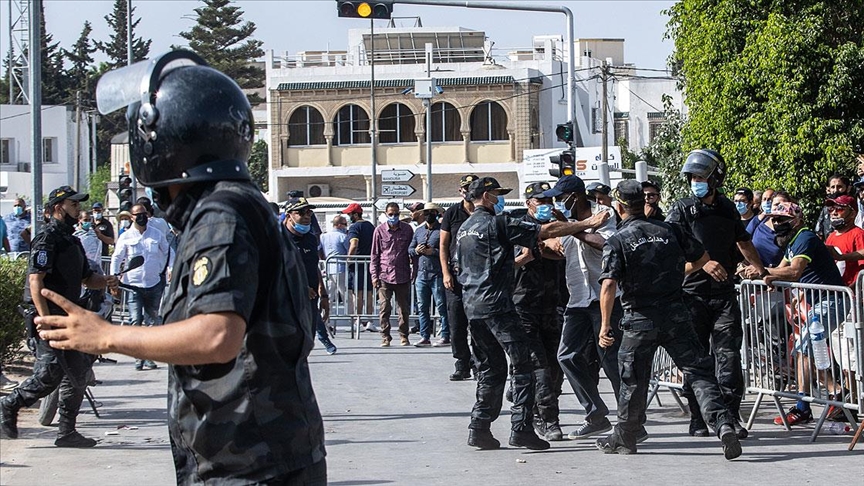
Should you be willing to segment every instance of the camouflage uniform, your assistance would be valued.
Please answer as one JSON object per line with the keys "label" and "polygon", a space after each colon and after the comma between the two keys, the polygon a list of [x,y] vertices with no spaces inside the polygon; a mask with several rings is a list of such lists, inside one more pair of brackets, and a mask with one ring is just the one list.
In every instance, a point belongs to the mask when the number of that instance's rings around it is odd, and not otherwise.
{"label": "camouflage uniform", "polygon": [[645,411],[653,358],[658,346],[663,346],[691,384],[704,416],[717,432],[723,424],[732,424],[731,418],[722,400],[721,393],[714,375],[713,363],[700,344],[691,326],[691,318],[687,307],[683,304],[681,286],[684,276],[685,261],[697,261],[705,252],[700,243],[678,228],[655,220],[631,216],[619,224],[617,233],[609,238],[604,246],[603,269],[600,280],[615,279],[623,293],[621,299],[625,314],[620,323],[623,336],[618,356],[621,385],[618,407],[618,422],[610,441],[620,443],[632,451],[636,451],[636,440]]}
{"label": "camouflage uniform", "polygon": [[242,484],[289,481],[305,484],[326,484],[323,426],[311,382],[306,358],[313,345],[312,311],[301,255],[254,186],[246,182],[220,182],[206,190],[200,199],[176,208],[183,230],[170,289],[162,310],[165,323],[179,322],[199,314],[230,312],[239,314],[247,324],[244,343],[237,357],[228,363],[193,366],[171,366],[169,377],[169,428],[178,484]]}

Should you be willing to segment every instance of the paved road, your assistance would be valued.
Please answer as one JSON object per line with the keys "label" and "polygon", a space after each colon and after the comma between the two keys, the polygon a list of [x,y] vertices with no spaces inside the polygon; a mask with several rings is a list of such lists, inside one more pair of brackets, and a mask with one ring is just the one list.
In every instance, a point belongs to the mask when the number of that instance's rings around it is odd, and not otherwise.
{"label": "paved road", "polygon": [[[616,484],[661,484],[698,482],[702,484],[855,484],[864,474],[864,444],[847,453],[848,436],[823,436],[815,443],[809,443],[810,428],[800,427],[790,433],[770,423],[774,412],[765,405],[750,438],[744,442],[744,456],[732,462],[724,461],[717,439],[686,436],[687,421],[666,392],[660,394],[664,405],[651,404],[647,425],[650,437],[635,456],[602,455],[591,440],[556,442],[549,451],[536,452],[507,448],[496,451],[476,451],[466,445],[468,413],[473,403],[475,382],[448,382],[453,362],[448,349],[379,348],[376,336],[366,332],[361,340],[337,339],[339,353],[330,357],[317,347],[310,358],[319,403],[325,419],[330,484],[339,485]],[[102,442],[93,450],[63,450],[52,447],[56,429],[37,425],[34,409],[21,412],[21,440],[0,440],[0,485],[172,484],[173,469],[167,436],[165,405],[166,369],[135,372],[131,358],[116,356],[118,364],[96,364],[96,371],[103,384],[93,389],[102,406],[99,420],[90,413],[80,416],[80,432]],[[566,384],[562,404],[562,425],[566,434],[582,420],[580,408]],[[510,420],[506,412],[493,426],[495,436],[506,444]],[[613,400],[605,380],[607,404]],[[694,477],[686,477],[686,470],[696,471]]]}

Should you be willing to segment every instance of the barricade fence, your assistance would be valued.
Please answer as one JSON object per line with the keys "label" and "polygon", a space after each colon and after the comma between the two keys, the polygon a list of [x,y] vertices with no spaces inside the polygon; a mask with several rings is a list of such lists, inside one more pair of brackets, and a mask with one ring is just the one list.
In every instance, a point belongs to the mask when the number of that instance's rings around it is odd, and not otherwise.
{"label": "barricade fence", "polygon": [[[368,321],[379,327],[379,312],[380,306],[377,289],[372,287],[370,268],[371,256],[345,255],[331,255],[321,262],[321,267],[330,298],[330,324],[348,323],[353,337],[359,339],[363,331],[363,323]],[[410,282],[410,299],[409,328],[419,324],[420,313],[415,284]],[[438,336],[440,329],[440,318],[433,290],[430,307],[430,316],[432,329],[431,336]],[[395,333],[398,325],[398,314],[395,298],[391,304],[392,312],[390,317],[391,333]]]}

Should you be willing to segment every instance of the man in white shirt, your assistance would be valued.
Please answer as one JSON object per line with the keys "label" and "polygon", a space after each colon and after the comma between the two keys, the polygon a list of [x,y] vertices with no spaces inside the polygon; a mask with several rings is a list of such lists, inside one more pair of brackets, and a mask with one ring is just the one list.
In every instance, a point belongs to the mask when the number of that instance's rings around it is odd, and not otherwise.
{"label": "man in white shirt", "polygon": [[[147,325],[160,325],[159,307],[165,284],[161,276],[169,262],[170,252],[169,245],[164,233],[148,224],[149,217],[146,207],[137,203],[131,210],[134,224],[117,239],[111,263],[111,274],[119,273],[121,265],[137,255],[143,255],[145,262],[142,266],[127,273],[122,277],[122,282],[127,287],[127,302],[132,325],[142,325],[144,314],[148,316]],[[135,365],[137,370],[156,368],[156,364],[149,360],[138,360]]]}
{"label": "man in white shirt", "polygon": [[96,233],[89,211],[80,211],[79,216],[78,225],[76,230],[73,234],[81,243],[84,249],[87,259],[95,262],[101,265],[102,247],[102,242]]}

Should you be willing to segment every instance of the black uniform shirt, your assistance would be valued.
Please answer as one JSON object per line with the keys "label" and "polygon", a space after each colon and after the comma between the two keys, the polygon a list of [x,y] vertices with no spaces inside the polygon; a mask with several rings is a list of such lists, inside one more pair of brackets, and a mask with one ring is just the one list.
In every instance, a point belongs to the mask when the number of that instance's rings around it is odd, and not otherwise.
{"label": "black uniform shirt", "polygon": [[318,265],[319,259],[318,248],[319,244],[318,237],[311,232],[311,231],[301,236],[290,232],[293,241],[300,251],[305,270],[306,277],[310,288],[318,289],[320,271]]}
{"label": "black uniform shirt", "polygon": [[687,232],[676,226],[653,219],[629,217],[618,225],[618,231],[605,242],[603,254],[602,271],[599,280],[615,279],[622,291],[621,301],[624,308],[636,310],[647,307],[660,307],[680,298],[686,261],[697,261],[704,253],[704,247]]}
{"label": "black uniform shirt", "polygon": [[456,237],[456,265],[458,269],[458,281],[462,284],[466,315],[470,319],[481,319],[515,310],[513,302],[514,278],[514,244],[534,249],[537,244],[540,228],[538,224],[502,215],[494,216],[491,211],[479,205],[473,213],[462,225]]}
{"label": "black uniform shirt", "polygon": [[[514,303],[518,309],[543,314],[555,314],[559,303],[560,273],[562,260],[543,259],[540,250],[536,247],[531,250],[534,255],[534,259],[521,267],[515,269],[515,290],[513,296]],[[541,224],[541,222],[527,214],[520,219],[533,224]],[[520,246],[516,252],[516,256],[523,250]]]}
{"label": "black uniform shirt", "polygon": [[[44,287],[61,295],[72,302],[78,302],[81,295],[82,281],[90,277],[93,273],[87,260],[85,252],[78,238],[73,236],[73,227],[52,217],[38,235],[32,240],[28,274],[45,273],[43,283]],[[47,304],[52,315],[65,315],[61,308],[49,300]],[[25,281],[25,286],[23,298],[25,302],[32,303],[28,277]]]}
{"label": "black uniform shirt", "polygon": [[[114,238],[114,229],[112,223],[103,215],[102,219],[97,221],[95,227],[105,236],[110,238]],[[109,245],[103,242],[102,243],[102,256],[109,256]]]}
{"label": "black uniform shirt", "polygon": [[441,224],[441,231],[446,231],[450,233],[451,237],[449,258],[451,261],[454,259],[456,250],[455,239],[458,232],[462,225],[471,215],[464,209],[462,200],[447,209],[442,217]]}
{"label": "black uniform shirt", "polygon": [[325,455],[322,421],[311,382],[307,356],[312,347],[313,323],[304,266],[298,251],[260,193],[251,183],[222,181],[186,209],[178,226],[183,228],[168,296],[162,306],[166,325],[206,313],[229,312],[239,314],[246,322],[245,340],[237,356],[226,364],[169,367],[169,427],[178,484],[239,484],[262,483],[320,461]]}
{"label": "black uniform shirt", "polygon": [[734,281],[732,277],[735,273],[737,264],[741,259],[737,246],[737,242],[750,241],[751,237],[744,227],[734,203],[718,192],[713,205],[706,205],[694,197],[683,198],[673,204],[666,219],[669,224],[684,226],[684,231],[690,233],[703,244],[711,259],[722,265],[730,277],[726,281],[718,282],[702,270],[693,273],[685,278],[684,289],[688,293],[706,296],[734,292]]}

